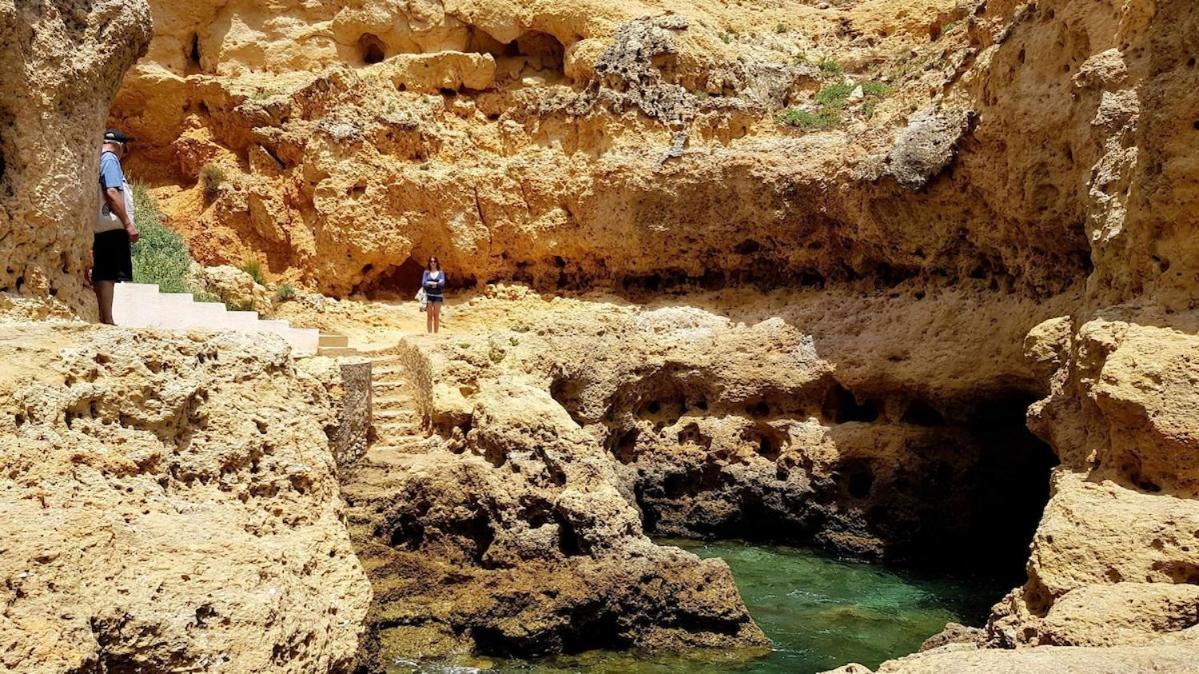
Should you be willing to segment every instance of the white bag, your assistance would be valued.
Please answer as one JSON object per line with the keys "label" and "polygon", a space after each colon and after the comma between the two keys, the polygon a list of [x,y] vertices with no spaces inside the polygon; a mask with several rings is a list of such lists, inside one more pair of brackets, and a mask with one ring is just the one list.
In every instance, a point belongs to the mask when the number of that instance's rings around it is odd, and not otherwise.
{"label": "white bag", "polygon": [[[119,230],[124,228],[124,224],[110,208],[101,190],[100,205],[93,231],[97,233]],[[126,181],[122,190],[126,211],[131,221],[135,218],[132,186]]]}
{"label": "white bag", "polygon": [[419,310],[422,312],[426,311],[427,307],[427,295],[425,289],[422,287],[416,294],[415,298],[419,305]]}

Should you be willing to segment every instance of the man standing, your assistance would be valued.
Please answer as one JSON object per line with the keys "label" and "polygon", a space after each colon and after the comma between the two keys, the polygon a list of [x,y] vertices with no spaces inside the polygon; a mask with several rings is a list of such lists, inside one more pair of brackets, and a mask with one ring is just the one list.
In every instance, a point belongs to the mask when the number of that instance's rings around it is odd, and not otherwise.
{"label": "man standing", "polygon": [[101,323],[113,324],[112,312],[115,283],[132,281],[131,244],[137,241],[139,235],[135,225],[132,193],[121,168],[120,159],[128,154],[130,138],[117,129],[107,129],[104,134],[100,163],[99,183],[101,195],[101,205],[94,227],[93,263],[91,279],[98,301]]}

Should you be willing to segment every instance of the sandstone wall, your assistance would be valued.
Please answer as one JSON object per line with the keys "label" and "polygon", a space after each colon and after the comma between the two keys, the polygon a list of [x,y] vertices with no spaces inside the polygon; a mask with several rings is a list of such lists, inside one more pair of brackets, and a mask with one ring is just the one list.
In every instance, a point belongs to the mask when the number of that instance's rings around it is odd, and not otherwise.
{"label": "sandstone wall", "polygon": [[111,671],[347,672],[356,651],[371,591],[343,524],[336,468],[323,427],[336,423],[332,400],[318,380],[298,372],[283,341],[252,336],[173,336],[77,326],[30,325],[4,328],[0,341],[0,525],[3,616],[0,620],[0,669],[32,673]]}
{"label": "sandstone wall", "polygon": [[[145,52],[151,36],[150,10],[145,1],[37,1],[0,4],[0,293],[51,300],[62,311],[94,316],[94,298],[82,283],[91,250],[93,215],[99,206],[97,180],[99,146],[110,104],[125,70]],[[0,312],[10,308],[13,299],[0,299]]]}
{"label": "sandstone wall", "polygon": [[[1086,270],[1086,244],[1076,195],[1081,188],[1067,175],[1045,176],[1046,186],[1022,183],[1058,167],[1035,167],[1032,155],[1005,165],[988,139],[1011,131],[1006,116],[978,114],[978,101],[941,94],[956,83],[987,36],[941,28],[964,20],[967,8],[950,2],[849,4],[825,9],[752,3],[734,11],[721,3],[531,5],[522,9],[482,2],[397,9],[382,5],[294,10],[301,20],[281,26],[244,3],[194,7],[157,6],[161,30],[150,53],[129,77],[114,108],[114,119],[153,140],[139,167],[207,263],[262,256],[273,273],[297,278],[333,294],[411,286],[415,260],[437,252],[462,284],[512,278],[552,289],[611,284],[654,287],[675,282],[788,284],[860,279],[889,283],[915,276],[937,279],[979,278],[1041,294],[1061,290]],[[843,81],[842,66],[855,82],[885,79],[893,91],[867,114],[855,106],[840,130],[809,135],[778,124],[774,115],[786,105],[809,105],[816,89]],[[896,136],[911,111],[942,110],[962,123],[933,131],[948,155],[922,172],[887,165]],[[201,195],[200,168],[218,163],[231,175],[212,200]],[[1063,121],[1083,115],[1085,104],[1053,104]],[[932,180],[960,152],[973,158],[939,179]]]}

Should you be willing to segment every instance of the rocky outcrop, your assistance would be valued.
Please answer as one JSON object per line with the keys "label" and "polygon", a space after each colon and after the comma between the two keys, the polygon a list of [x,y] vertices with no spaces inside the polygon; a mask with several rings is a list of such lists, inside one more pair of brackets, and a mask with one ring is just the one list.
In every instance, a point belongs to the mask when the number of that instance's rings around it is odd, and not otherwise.
{"label": "rocky outcrop", "polygon": [[151,35],[150,11],[145,1],[39,1],[0,4],[0,293],[17,296],[10,299],[0,298],[0,312],[7,312],[24,298],[38,300],[41,307],[22,310],[23,315],[44,316],[46,310],[95,316],[95,300],[84,286],[84,272],[89,263],[94,214],[99,206],[96,159],[109,105],[126,69],[145,51]]}
{"label": "rocky outcrop", "polygon": [[446,658],[486,655],[536,656],[601,648],[679,649],[693,647],[746,649],[745,658],[760,652],[767,643],[741,601],[727,566],[720,560],[701,560],[681,550],[657,546],[644,536],[636,508],[624,497],[605,453],[544,390],[513,380],[488,382],[475,398],[470,432],[445,439],[412,439],[407,447],[390,437],[391,449],[374,448],[355,466],[344,487],[356,549],[371,577],[376,594],[369,621],[373,636],[363,658],[374,669],[396,658]]}
{"label": "rocky outcrop", "polygon": [[[994,280],[997,286],[1042,293],[1062,290],[1086,272],[1087,244],[1078,213],[1068,213],[1075,174],[1041,188],[1021,184],[1046,170],[998,161],[993,139],[1011,135],[1006,108],[972,99],[935,101],[937,109],[962,111],[893,148],[908,113],[960,79],[985,36],[963,30],[943,34],[939,27],[966,14],[950,0],[904,5],[894,26],[879,27],[879,14],[896,15],[891,2],[839,7],[748,5],[696,2],[664,15],[639,4],[576,2],[553,12],[480,0],[448,7],[368,3],[354,8],[305,8],[296,22],[273,22],[252,3],[155,5],[159,36],[118,97],[113,119],[152,141],[138,169],[164,186],[155,191],[198,257],[210,264],[260,257],[272,274],[293,278],[328,293],[411,290],[418,260],[436,252],[454,272],[452,283],[468,286],[498,279],[524,281],[545,289],[659,288],[678,283],[792,285],[866,279],[886,284],[909,278]],[[777,122],[779,110],[819,111],[825,99],[842,112],[842,126],[811,134]],[[207,163],[224,166],[229,185],[213,200],[205,199],[199,175]],[[878,97],[869,105],[842,106],[837,90],[870,84]],[[921,195],[882,175],[887,158],[905,186],[940,178]],[[1041,201],[1027,208],[1012,208],[1031,188]],[[1061,112],[1082,116],[1087,104],[1070,102]],[[319,45],[299,38],[310,33],[331,36]],[[961,122],[978,110],[977,133]],[[426,81],[445,75],[435,96]],[[425,76],[408,76],[419,57]]]}
{"label": "rocky outcrop", "polygon": [[[746,293],[708,299],[729,316],[696,307],[623,308],[599,302],[505,298],[504,288],[467,310],[489,316],[487,332],[456,335],[433,360],[430,419],[447,434],[477,432],[476,401],[498,381],[530,375],[604,451],[623,490],[641,511],[645,529],[662,535],[739,537],[821,543],[837,552],[881,559],[1018,568],[1048,492],[1049,449],[1021,428],[1024,409],[1039,387],[1036,375],[1021,356],[1020,340],[1055,303],[990,297],[981,283],[978,292],[958,291],[923,297],[919,315],[911,311],[911,294],[864,296],[840,290],[781,294],[765,300]],[[1000,516],[992,504],[1006,498],[1008,509]],[[978,325],[989,326],[989,339],[979,340]]]}
{"label": "rocky outcrop", "polygon": [[331,399],[320,382],[297,371],[282,340],[257,336],[172,336],[79,326],[4,327],[0,339],[0,576],[4,579],[0,623],[0,669],[38,674],[108,671],[347,672],[356,652],[371,591],[343,524],[336,469],[324,430],[335,423]]}

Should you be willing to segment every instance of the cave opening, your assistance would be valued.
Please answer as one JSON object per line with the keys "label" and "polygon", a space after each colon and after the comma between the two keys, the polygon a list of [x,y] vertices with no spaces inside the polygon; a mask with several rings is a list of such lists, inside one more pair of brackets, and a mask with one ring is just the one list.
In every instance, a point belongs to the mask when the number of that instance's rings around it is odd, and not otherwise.
{"label": "cave opening", "polygon": [[[412,299],[420,288],[422,277],[425,267],[423,255],[413,254],[399,264],[387,265],[377,272],[372,264],[366,265],[362,271],[362,278],[352,289],[350,294],[363,294],[372,299]],[[447,272],[447,291],[460,291],[476,287],[477,279],[473,276],[457,276],[451,272]]]}
{"label": "cave opening", "polygon": [[486,32],[476,27],[471,31],[466,50],[474,53],[489,54],[496,60],[497,80],[518,80],[524,77],[537,76],[555,81],[565,77],[565,45],[550,33],[533,30],[525,32],[515,39],[506,43],[501,42]]}
{"label": "cave opening", "polygon": [[197,71],[202,71],[202,66],[200,42],[198,33],[193,33],[188,54],[188,61],[190,66]]}
{"label": "cave opening", "polygon": [[363,65],[372,65],[382,62],[386,57],[386,46],[382,40],[377,36],[371,33],[363,33],[358,40],[358,48]]}
{"label": "cave opening", "polygon": [[[666,450],[657,434],[624,430],[611,436],[610,450],[620,463],[637,468],[630,491],[636,494],[647,533],[657,536],[705,539],[737,539],[766,544],[814,545],[836,554],[952,576],[964,571],[1015,585],[1021,583],[1029,546],[1049,496],[1049,476],[1057,461],[1052,449],[1027,429],[1024,416],[1035,396],[1021,390],[985,391],[967,401],[853,391],[834,381],[827,389],[816,420],[824,427],[829,447],[839,456],[828,470],[814,467],[804,444],[786,431],[803,406],[711,400],[709,410],[688,405],[686,420],[669,414],[666,434],[689,459],[672,458],[670,470],[659,465]],[[648,377],[614,401],[614,420],[638,419],[638,415],[666,416],[667,402],[690,394],[676,377],[669,378],[681,390],[665,392],[662,377]],[[700,432],[706,423],[727,423],[732,417],[747,425],[733,442]]]}

